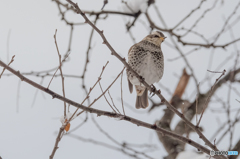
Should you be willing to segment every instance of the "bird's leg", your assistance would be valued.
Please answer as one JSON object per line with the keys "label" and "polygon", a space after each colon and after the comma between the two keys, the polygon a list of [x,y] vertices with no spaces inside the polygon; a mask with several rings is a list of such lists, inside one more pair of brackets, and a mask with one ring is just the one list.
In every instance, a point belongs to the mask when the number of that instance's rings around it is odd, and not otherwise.
{"label": "bird's leg", "polygon": [[[155,93],[154,93],[156,91],[156,87],[153,84],[151,84],[151,91],[150,91],[150,95],[152,94],[152,96],[151,97],[155,95]],[[153,93],[153,94],[152,94]]]}
{"label": "bird's leg", "polygon": [[140,78],[140,83],[142,83],[145,79],[141,76],[139,76]]}
{"label": "bird's leg", "polygon": [[141,83],[145,80],[142,76],[138,76],[140,77],[139,83],[140,81],[140,86],[143,84]]}

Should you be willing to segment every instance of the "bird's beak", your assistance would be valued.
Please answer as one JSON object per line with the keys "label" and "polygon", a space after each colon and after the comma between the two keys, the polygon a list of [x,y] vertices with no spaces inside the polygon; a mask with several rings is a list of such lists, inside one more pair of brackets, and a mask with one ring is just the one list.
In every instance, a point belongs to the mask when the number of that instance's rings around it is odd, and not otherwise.
{"label": "bird's beak", "polygon": [[163,42],[167,37],[160,37],[160,38]]}

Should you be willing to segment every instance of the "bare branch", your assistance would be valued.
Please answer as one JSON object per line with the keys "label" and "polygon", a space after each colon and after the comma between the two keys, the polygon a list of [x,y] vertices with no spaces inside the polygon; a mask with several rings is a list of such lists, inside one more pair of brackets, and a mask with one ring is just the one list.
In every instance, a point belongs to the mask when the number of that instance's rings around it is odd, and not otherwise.
{"label": "bare branch", "polygon": [[[14,74],[22,80],[36,88],[37,88],[45,92],[50,95],[54,98],[56,98],[78,108],[85,110],[83,111],[88,111],[88,112],[97,114],[98,116],[102,116],[101,115],[119,119],[124,120],[137,125],[157,131],[167,136],[172,137],[176,139],[189,144],[208,154],[209,154],[210,150],[199,144],[190,139],[184,137],[168,131],[164,129],[160,128],[155,125],[149,124],[145,122],[126,116],[122,116],[122,115],[110,112],[100,110],[88,107],[85,106],[77,103],[54,92],[34,82],[23,76],[18,72],[20,71],[16,71],[4,63],[0,60],[0,66],[5,67],[6,69]],[[224,157],[218,156],[216,157],[218,158],[222,158]],[[121,72],[119,75],[120,76]]]}
{"label": "bare branch", "polygon": [[[61,76],[62,82],[62,87],[63,97],[65,97],[65,90],[64,83],[64,79],[62,71],[62,68],[61,55],[59,51],[56,38],[57,30],[58,29],[56,29],[54,37],[56,47],[59,59],[59,68]],[[66,117],[66,102],[64,102],[64,117]],[[50,86],[50,83],[49,84]]]}
{"label": "bare branch", "polygon": [[[205,105],[203,109],[199,120],[197,124],[197,128],[198,127],[200,123],[204,112],[206,108],[208,103],[209,103],[210,98],[213,92],[213,90],[215,86],[221,77],[225,75],[226,70],[224,69],[222,72],[222,73],[219,78],[217,78],[214,84],[211,88],[211,92],[209,94],[205,103]],[[211,72],[213,72],[212,70]]]}
{"label": "bare branch", "polygon": [[206,0],[201,0],[200,4],[194,9],[186,16],[178,23],[172,28],[174,29],[176,28],[181,24],[187,19],[195,12],[200,9],[202,5],[205,1]]}
{"label": "bare branch", "polygon": [[[124,116],[125,114],[125,113],[123,101],[123,97],[122,84],[123,73],[122,71],[121,80],[121,100],[123,112]],[[124,66],[124,68],[125,68],[125,67]]]}
{"label": "bare branch", "polygon": [[[115,113],[117,113],[110,103],[109,102],[106,97],[105,94],[104,95],[104,97],[109,106],[110,106]],[[99,84],[100,88],[102,92],[103,94],[104,92],[103,91],[100,81]],[[119,110],[117,108],[118,113],[121,114]]]}
{"label": "bare branch", "polygon": [[104,3],[102,8],[101,9],[102,11],[108,2],[108,0],[104,0]]}
{"label": "bare branch", "polygon": [[53,150],[50,156],[49,155],[49,159],[53,159],[54,156],[56,152],[59,147],[58,146],[59,142],[60,142],[64,132],[64,127],[62,126],[59,130],[59,132],[57,136]]}
{"label": "bare branch", "polygon": [[[99,78],[98,79],[93,86],[94,87],[90,87],[90,89],[87,95],[86,94],[86,98],[82,101],[81,105],[82,104],[88,99],[90,94],[97,84],[98,83],[100,82],[102,74],[103,74],[103,72],[108,64],[109,62],[108,60],[106,64],[105,65],[104,67],[103,65],[102,72],[100,74]],[[79,108],[74,112],[74,114],[72,116],[69,121],[71,121],[74,116],[78,110]],[[84,111],[81,111],[81,112],[77,114],[77,116],[81,115]]]}
{"label": "bare branch", "polygon": [[[55,72],[52,76],[52,77],[49,83],[47,88],[49,88],[50,85],[53,79],[56,75],[57,72],[60,67],[59,65]],[[62,61],[61,62],[61,68],[63,63],[66,59],[67,59],[70,53],[69,51],[67,55],[66,53],[66,55]],[[51,76],[51,75],[47,73],[48,74],[44,75],[41,76],[37,74],[36,76],[44,77],[47,76]],[[25,73],[28,75],[31,75],[33,72],[29,73]],[[57,76],[62,76],[63,75],[60,71],[60,74]],[[72,77],[76,77],[78,76],[74,76]]]}
{"label": "bare branch", "polygon": [[[67,0],[70,4],[74,6],[74,7],[77,11],[78,14],[82,14],[80,15],[85,19],[86,23],[87,23],[97,31],[102,38],[103,40],[103,44],[104,44],[108,47],[111,52],[111,54],[117,57],[125,66],[128,70],[132,72],[134,76],[138,78],[138,79],[150,92],[152,89],[152,87],[145,82],[128,64],[125,59],[126,58],[123,58],[118,54],[116,52],[113,48],[109,43],[103,33],[103,31],[100,31],[86,16],[80,9],[77,4],[73,3],[71,0]],[[204,141],[206,145],[210,146],[213,150],[218,151],[218,149],[202,134],[198,128],[193,125],[190,121],[186,119],[182,113],[181,113],[168,102],[162,95],[160,91],[156,90],[152,93],[155,93],[167,106],[170,109],[175,113],[183,120],[184,120],[187,125],[197,132],[197,133]],[[226,158],[221,156],[220,158]],[[208,151],[207,154],[209,153]]]}

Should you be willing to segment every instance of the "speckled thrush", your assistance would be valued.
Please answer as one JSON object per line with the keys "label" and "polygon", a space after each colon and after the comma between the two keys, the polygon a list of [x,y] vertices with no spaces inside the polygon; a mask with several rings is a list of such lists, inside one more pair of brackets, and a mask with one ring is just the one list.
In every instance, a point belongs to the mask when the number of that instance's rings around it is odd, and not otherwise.
{"label": "speckled thrush", "polygon": [[[161,44],[165,39],[166,38],[162,32],[156,31],[151,34],[147,36],[141,41],[140,42],[135,44],[129,49],[128,56],[128,63],[134,71],[135,71],[150,85],[157,82],[162,78],[164,70],[164,59],[163,54],[161,50]],[[136,102],[135,106],[137,109],[142,108],[147,108],[149,104],[148,101],[147,89],[145,87],[132,73],[132,72],[127,69],[128,86],[131,94],[133,90],[133,86],[134,84],[137,94]]]}

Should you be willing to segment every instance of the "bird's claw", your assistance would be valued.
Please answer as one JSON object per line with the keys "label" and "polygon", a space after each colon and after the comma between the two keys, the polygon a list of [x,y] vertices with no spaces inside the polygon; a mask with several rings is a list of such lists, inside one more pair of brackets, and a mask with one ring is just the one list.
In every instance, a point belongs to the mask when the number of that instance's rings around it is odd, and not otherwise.
{"label": "bird's claw", "polygon": [[[150,94],[151,96],[152,98],[155,94],[156,88],[152,83],[151,85],[151,89]],[[151,95],[151,94],[152,94],[153,95]]]}
{"label": "bird's claw", "polygon": [[145,80],[142,76],[138,76],[140,77],[140,82],[143,82]]}

